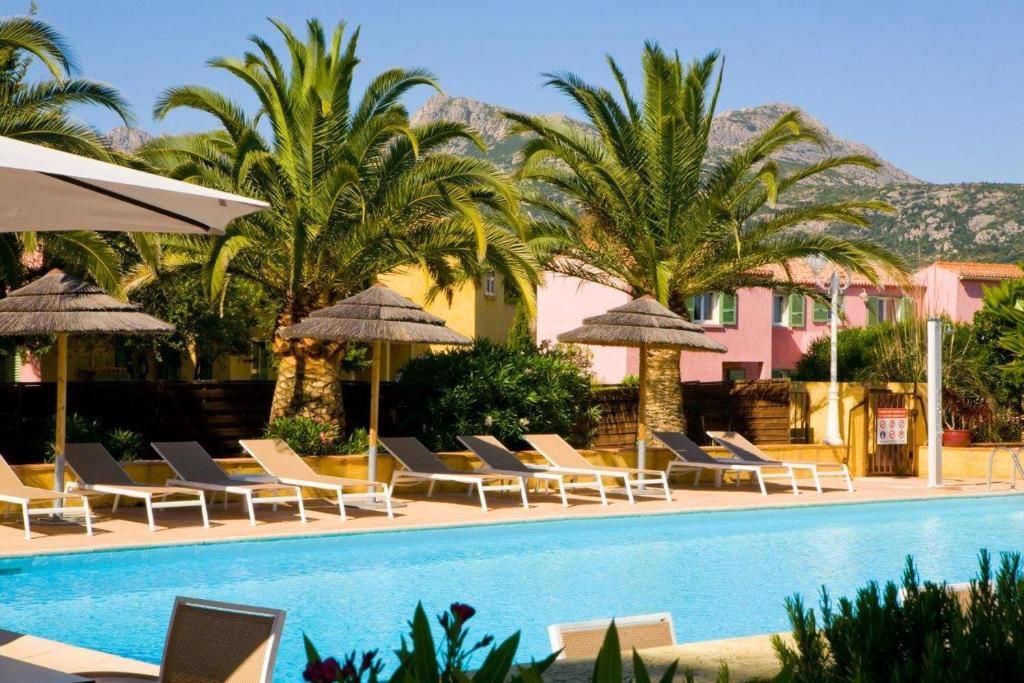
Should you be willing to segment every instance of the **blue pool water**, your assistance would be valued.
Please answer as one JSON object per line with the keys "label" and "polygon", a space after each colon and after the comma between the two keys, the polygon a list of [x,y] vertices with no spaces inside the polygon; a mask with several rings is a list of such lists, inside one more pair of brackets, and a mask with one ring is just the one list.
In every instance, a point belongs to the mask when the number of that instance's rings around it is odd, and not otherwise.
{"label": "blue pool water", "polygon": [[494,633],[501,638],[522,627],[521,658],[548,653],[546,627],[549,623],[671,610],[681,642],[785,630],[784,598],[799,591],[813,602],[822,583],[836,593],[849,593],[868,580],[898,577],[906,554],[914,555],[924,578],[954,582],[972,578],[979,547],[995,552],[1024,549],[1024,497],[1006,497],[594,519],[222,544],[0,560],[0,627],[66,641],[152,662],[158,662],[173,597],[181,595],[283,608],[289,612],[275,676],[281,681],[301,681],[303,631],[311,634],[323,654],[378,647],[387,652],[396,646],[418,599],[434,614],[456,600],[470,603],[480,611],[471,624],[475,634]]}

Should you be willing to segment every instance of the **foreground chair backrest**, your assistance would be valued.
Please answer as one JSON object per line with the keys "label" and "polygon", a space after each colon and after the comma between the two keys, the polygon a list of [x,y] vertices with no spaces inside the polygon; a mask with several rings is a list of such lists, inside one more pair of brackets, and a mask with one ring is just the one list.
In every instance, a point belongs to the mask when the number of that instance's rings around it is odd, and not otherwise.
{"label": "foreground chair backrest", "polygon": [[[671,614],[667,612],[617,618],[614,620],[622,652],[675,645],[676,638]],[[612,620],[607,619],[552,625],[548,628],[552,652],[561,651],[558,659],[592,659],[597,656]]]}
{"label": "foreground chair backrest", "polygon": [[661,484],[666,500],[672,501],[666,472],[659,470],[622,467],[595,466],[560,436],[556,434],[529,434],[522,437],[551,463],[551,470],[587,476],[617,478],[622,479],[627,498],[632,505],[634,501],[634,485],[639,491],[644,477],[652,477]]}
{"label": "foreground chair backrest", "polygon": [[[335,494],[342,522],[346,520],[345,499],[366,499],[376,501],[380,496],[384,499],[387,517],[393,517],[390,487],[380,482],[323,475],[316,473],[287,443],[280,439],[260,439],[258,440],[240,440],[240,444],[245,451],[261,464],[264,469],[281,483],[319,490],[329,491]],[[366,487],[367,493],[343,493],[346,486]]]}
{"label": "foreground chair backrest", "polygon": [[[92,522],[89,501],[84,493],[63,493],[24,485],[9,464],[0,455],[0,502],[21,507],[25,540],[31,540],[30,515],[83,515],[87,534],[92,536]],[[62,505],[33,508],[29,506],[35,502],[48,502],[62,501],[66,499],[79,500],[81,505],[75,506]]]}
{"label": "foreground chair backrest", "polygon": [[[254,504],[271,504],[276,509],[278,503],[296,503],[301,521],[306,522],[301,487],[272,483],[255,483],[233,478],[226,474],[198,442],[152,442],[151,447],[171,466],[178,478],[167,479],[168,486],[181,486],[223,494],[226,509],[228,493],[241,496],[246,504],[250,525],[256,526]],[[271,496],[257,496],[262,492],[278,493]],[[279,493],[286,490],[291,491],[291,495]]]}
{"label": "foreground chair backrest", "polygon": [[[285,611],[182,597],[176,597],[166,637],[158,681],[164,683],[271,683],[285,618]],[[150,677],[112,672],[85,672],[78,675],[102,680],[108,679],[117,681],[154,680]]]}
{"label": "foreground chair backrest", "polygon": [[731,431],[708,431],[708,436],[717,443],[728,450],[736,459],[746,462],[763,464],[767,466],[775,465],[788,467],[793,470],[808,470],[812,476],[818,493],[822,493],[821,477],[844,477],[848,492],[854,492],[853,482],[846,464],[833,462],[817,462],[779,461],[771,458],[754,444],[737,432]]}
{"label": "foreground chair backrest", "polygon": [[751,463],[717,459],[712,456],[681,432],[652,430],[652,434],[674,455],[674,459],[669,462],[666,469],[667,474],[691,471],[695,473],[693,484],[698,485],[702,471],[708,470],[714,472],[714,482],[716,487],[721,487],[724,472],[734,472],[739,478],[745,473],[756,479],[762,495],[767,495],[765,480],[771,478],[788,478],[794,494],[798,492],[796,481],[791,469],[785,466],[777,465],[786,471],[781,474],[764,472],[772,463]]}
{"label": "foreground chair backrest", "polygon": [[477,490],[481,507],[486,513],[487,509],[484,483],[491,481],[499,481],[503,478],[514,478],[518,481],[523,507],[528,509],[528,503],[524,478],[517,476],[513,477],[503,474],[452,470],[421,442],[413,437],[380,437],[379,442],[395,459],[402,466],[394,470],[391,482],[392,487],[413,482],[429,481],[428,498],[432,496],[436,482],[444,481],[468,484],[471,492],[474,485]]}
{"label": "foreground chair backrest", "polygon": [[[66,490],[88,490],[115,496],[111,513],[116,513],[120,498],[125,497],[142,500],[146,508],[149,530],[155,532],[154,509],[198,507],[201,512],[204,527],[209,527],[204,491],[180,487],[142,485],[132,479],[101,443],[68,443],[65,456],[68,465],[77,478],[79,482],[67,482]],[[167,500],[174,497],[178,500]]]}

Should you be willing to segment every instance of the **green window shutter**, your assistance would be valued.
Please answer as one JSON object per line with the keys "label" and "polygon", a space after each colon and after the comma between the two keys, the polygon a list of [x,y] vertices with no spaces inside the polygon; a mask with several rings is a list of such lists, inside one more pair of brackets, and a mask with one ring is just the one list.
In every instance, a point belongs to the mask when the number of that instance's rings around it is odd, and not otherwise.
{"label": "green window shutter", "polygon": [[685,303],[691,321],[694,317],[694,312],[695,296],[690,296],[686,298]]}
{"label": "green window shutter", "polygon": [[721,325],[737,325],[737,297],[735,294],[723,293],[721,296]]}
{"label": "green window shutter", "polygon": [[805,323],[805,297],[801,294],[790,294],[789,301],[789,327],[804,327]]}
{"label": "green window shutter", "polygon": [[881,302],[879,298],[875,297],[869,297],[866,303],[867,315],[867,325],[871,326],[879,324],[879,305]]}
{"label": "green window shutter", "polygon": [[905,321],[911,319],[915,313],[912,299],[908,297],[904,297],[900,300],[899,309],[899,321]]}
{"label": "green window shutter", "polygon": [[829,323],[829,304],[816,300],[813,303],[812,317],[813,323]]}

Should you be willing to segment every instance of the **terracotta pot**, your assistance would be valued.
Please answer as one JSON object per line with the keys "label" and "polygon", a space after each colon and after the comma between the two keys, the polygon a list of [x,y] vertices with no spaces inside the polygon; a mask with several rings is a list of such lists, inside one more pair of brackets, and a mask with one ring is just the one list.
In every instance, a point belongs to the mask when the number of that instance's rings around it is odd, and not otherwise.
{"label": "terracotta pot", "polygon": [[970,430],[956,429],[947,429],[943,431],[942,440],[943,447],[962,447],[969,446],[971,442],[971,434]]}

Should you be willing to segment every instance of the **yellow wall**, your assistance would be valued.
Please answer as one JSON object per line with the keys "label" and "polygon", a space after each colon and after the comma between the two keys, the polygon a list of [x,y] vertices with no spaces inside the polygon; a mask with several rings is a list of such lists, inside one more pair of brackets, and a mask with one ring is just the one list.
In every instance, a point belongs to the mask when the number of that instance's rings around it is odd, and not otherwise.
{"label": "yellow wall", "polygon": [[[995,444],[980,444],[967,447],[942,447],[942,472],[944,477],[951,479],[987,478],[989,459]],[[1001,449],[997,453],[993,461],[993,482],[1011,482],[1012,470],[1011,459],[1008,453]],[[919,476],[927,477],[929,470],[927,458],[927,445],[918,448]],[[1017,481],[1021,482],[1020,486],[1024,489],[1024,482],[1018,473]]]}
{"label": "yellow wall", "polygon": [[[871,436],[866,424],[868,414],[866,402],[868,387],[860,383],[840,383],[840,430],[849,467],[853,476],[865,476],[867,472],[868,449]],[[811,432],[810,443],[821,443],[826,433],[829,382],[793,382],[792,391],[805,391],[809,394],[810,410],[809,422]],[[927,442],[927,427],[925,419],[924,386],[917,386],[917,393],[920,399],[917,405],[917,418],[914,422],[913,447],[918,447]],[[914,392],[913,384],[890,383],[883,386],[894,392]],[[919,466],[920,458],[914,458]]]}

